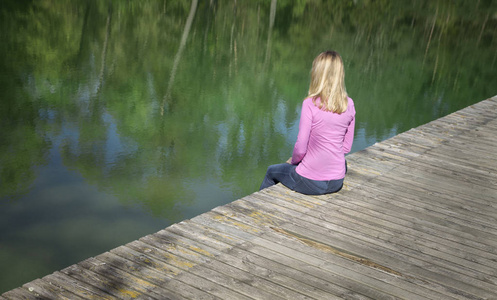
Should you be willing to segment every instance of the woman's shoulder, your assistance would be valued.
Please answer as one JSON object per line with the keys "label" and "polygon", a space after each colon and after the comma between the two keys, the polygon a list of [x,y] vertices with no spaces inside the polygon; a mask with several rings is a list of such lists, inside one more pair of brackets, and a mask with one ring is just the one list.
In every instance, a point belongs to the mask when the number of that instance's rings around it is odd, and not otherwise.
{"label": "woman's shoulder", "polygon": [[302,102],[302,108],[308,108],[312,110],[315,106],[316,107],[315,101],[316,101],[315,99],[311,97],[306,97]]}
{"label": "woman's shoulder", "polygon": [[346,113],[347,113],[351,115],[355,115],[356,112],[355,109],[354,101],[348,96],[347,97],[348,101]]}
{"label": "woman's shoulder", "polygon": [[312,97],[308,97],[303,100],[303,104],[313,104],[314,102],[314,98]]}
{"label": "woman's shoulder", "polygon": [[354,109],[355,105],[353,99],[351,97],[347,96],[348,102],[348,107],[353,107]]}

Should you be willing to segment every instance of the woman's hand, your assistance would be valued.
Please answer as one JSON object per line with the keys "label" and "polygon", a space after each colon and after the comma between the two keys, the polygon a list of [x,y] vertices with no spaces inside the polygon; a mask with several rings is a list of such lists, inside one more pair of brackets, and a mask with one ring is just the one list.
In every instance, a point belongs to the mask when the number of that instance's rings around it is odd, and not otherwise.
{"label": "woman's hand", "polygon": [[290,157],[286,162],[286,163],[291,164],[292,164],[292,157]]}

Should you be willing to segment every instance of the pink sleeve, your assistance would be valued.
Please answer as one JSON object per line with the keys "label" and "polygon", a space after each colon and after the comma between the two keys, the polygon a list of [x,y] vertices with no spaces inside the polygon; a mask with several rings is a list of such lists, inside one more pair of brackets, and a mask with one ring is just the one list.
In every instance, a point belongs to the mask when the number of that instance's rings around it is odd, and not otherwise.
{"label": "pink sleeve", "polygon": [[308,103],[307,104],[305,100],[302,105],[301,115],[300,119],[298,137],[297,135],[297,140],[294,147],[292,157],[292,164],[296,165],[302,160],[306,153],[309,140],[312,123],[312,113],[311,108]]}
{"label": "pink sleeve", "polygon": [[350,107],[354,109],[353,112],[352,119],[350,122],[344,137],[343,146],[343,150],[344,154],[348,153],[352,150],[351,149],[353,143],[355,126],[355,110],[354,106],[352,106]]}

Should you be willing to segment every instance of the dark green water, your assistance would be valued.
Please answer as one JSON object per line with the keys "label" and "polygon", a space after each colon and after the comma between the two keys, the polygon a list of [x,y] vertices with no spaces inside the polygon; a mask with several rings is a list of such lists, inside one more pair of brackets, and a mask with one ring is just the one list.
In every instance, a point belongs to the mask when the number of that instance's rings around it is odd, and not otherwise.
{"label": "dark green water", "polygon": [[345,62],[347,90],[356,103],[357,123],[353,152],[497,94],[497,1],[367,1],[255,0],[221,1],[128,1],[1,1],[0,5],[0,271],[0,293],[57,270],[256,191],[268,165],[285,161],[290,155],[297,134],[300,105],[307,92],[309,71],[312,60],[321,51],[333,49],[341,53]]}

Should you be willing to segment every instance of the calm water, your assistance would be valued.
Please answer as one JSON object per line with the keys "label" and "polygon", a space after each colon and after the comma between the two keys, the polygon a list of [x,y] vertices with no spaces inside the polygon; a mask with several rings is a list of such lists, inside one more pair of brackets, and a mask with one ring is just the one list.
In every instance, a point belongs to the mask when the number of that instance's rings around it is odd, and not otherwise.
{"label": "calm water", "polygon": [[323,50],[334,49],[341,53],[345,61],[347,90],[357,105],[357,127],[353,151],[358,151],[372,144],[497,94],[495,70],[497,66],[497,6],[496,1],[297,1],[254,0],[222,1],[71,1],[67,0],[11,1],[1,0],[0,5],[0,275],[0,293],[165,227],[256,191],[268,165],[284,161],[289,157],[296,138],[300,104],[307,91],[309,68],[314,57]]}

